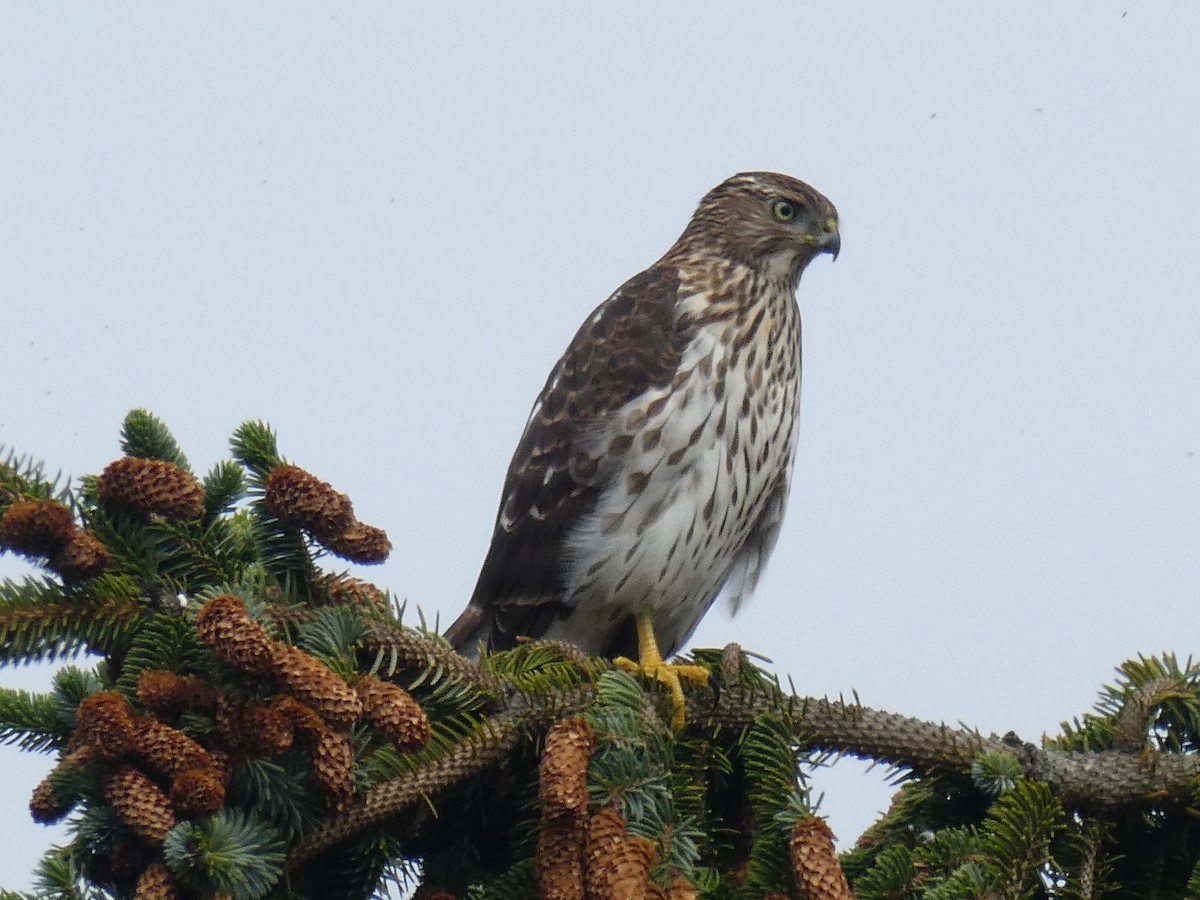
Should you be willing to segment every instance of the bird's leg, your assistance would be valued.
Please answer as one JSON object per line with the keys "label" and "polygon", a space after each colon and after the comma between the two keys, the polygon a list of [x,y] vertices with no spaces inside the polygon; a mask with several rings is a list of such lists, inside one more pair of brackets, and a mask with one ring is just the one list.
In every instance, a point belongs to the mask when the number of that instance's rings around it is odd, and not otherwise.
{"label": "bird's leg", "polygon": [[701,665],[673,664],[664,661],[658,646],[651,618],[645,614],[640,614],[635,616],[640,658],[638,662],[622,657],[614,659],[614,665],[627,673],[651,678],[666,686],[671,694],[673,710],[671,724],[673,729],[681,730],[685,723],[685,702],[681,678],[703,687],[709,683],[710,672]]}

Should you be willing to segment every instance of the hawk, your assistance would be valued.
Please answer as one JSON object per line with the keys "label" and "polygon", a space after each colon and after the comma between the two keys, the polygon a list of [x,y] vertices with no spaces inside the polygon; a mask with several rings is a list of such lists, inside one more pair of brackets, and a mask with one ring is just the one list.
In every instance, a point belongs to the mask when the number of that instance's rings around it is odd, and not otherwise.
{"label": "hawk", "polygon": [[636,668],[667,684],[676,700],[676,725],[683,723],[680,678],[708,678],[704,669],[664,663],[687,639],[719,594],[725,592],[735,612],[755,586],[778,535],[788,497],[795,450],[801,371],[801,323],[795,295],[802,272],[818,254],[840,251],[837,212],[829,200],[805,183],[779,173],[749,172],[731,177],[705,195],[683,233],[660,260],[625,283],[589,316],[553,369],[534,406],[507,472],[491,544],[469,605],[445,633],[452,645],[466,653],[512,648],[519,637],[568,641],[592,655],[639,658]]}

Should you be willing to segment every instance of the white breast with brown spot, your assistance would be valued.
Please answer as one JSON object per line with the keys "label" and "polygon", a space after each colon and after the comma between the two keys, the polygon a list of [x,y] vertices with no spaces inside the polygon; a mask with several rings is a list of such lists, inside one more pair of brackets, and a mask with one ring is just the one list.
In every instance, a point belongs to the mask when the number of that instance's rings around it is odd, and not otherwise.
{"label": "white breast with brown spot", "polygon": [[[773,283],[759,286],[763,314],[702,318],[682,356],[673,384],[642,394],[613,414],[595,440],[604,477],[613,479],[592,512],[567,535],[564,602],[576,612],[551,626],[546,638],[572,641],[588,652],[598,652],[630,614],[650,613],[663,653],[670,653],[686,640],[722,588],[764,514],[781,519],[794,456],[800,372],[800,332],[793,285]],[[682,316],[709,306],[704,292],[696,292],[678,303]]]}

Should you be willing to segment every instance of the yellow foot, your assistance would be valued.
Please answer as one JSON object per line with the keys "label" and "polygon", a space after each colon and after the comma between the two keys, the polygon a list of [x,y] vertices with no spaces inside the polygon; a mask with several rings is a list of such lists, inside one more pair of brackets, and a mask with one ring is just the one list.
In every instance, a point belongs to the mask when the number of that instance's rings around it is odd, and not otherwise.
{"label": "yellow foot", "polygon": [[667,686],[672,700],[672,710],[671,727],[677,731],[684,727],[686,719],[685,713],[686,709],[681,679],[703,687],[709,683],[710,673],[705,667],[697,665],[668,663],[660,659],[654,660],[646,660],[641,663],[622,657],[614,659],[614,666],[634,676],[643,676]]}

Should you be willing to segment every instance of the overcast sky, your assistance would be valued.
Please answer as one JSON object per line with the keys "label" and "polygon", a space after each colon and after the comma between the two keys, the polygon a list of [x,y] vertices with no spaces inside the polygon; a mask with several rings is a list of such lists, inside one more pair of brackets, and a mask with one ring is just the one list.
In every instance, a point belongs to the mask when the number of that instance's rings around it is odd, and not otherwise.
{"label": "overcast sky", "polygon": [[[226,456],[231,430],[250,417],[270,421],[285,455],[351,495],[361,519],[386,527],[396,551],[367,576],[447,623],[468,598],[489,538],[502,478],[533,398],[574,330],[596,304],[670,246],[704,192],[733,172],[766,167],[806,179],[841,210],[843,254],[810,267],[798,292],[806,329],[800,445],[789,519],[759,592],[736,619],[714,609],[693,638],[698,647],[737,642],[765,655],[806,694],[858,694],[867,705],[1031,739],[1088,709],[1116,664],[1137,653],[1194,652],[1200,566],[1200,296],[1194,275],[1200,188],[1200,4],[1091,1],[946,3],[713,3],[473,4],[6,3],[0,10],[0,441],[75,475],[98,471],[118,453],[118,425],[128,409],[142,405],[165,419],[200,472]],[[61,833],[28,822],[27,795],[51,761],[2,747],[0,886],[25,887],[36,856]],[[834,829],[847,845],[888,801],[882,773],[848,763],[817,781]],[[4,686],[45,686],[46,670],[0,669]],[[28,570],[4,556],[0,575]]]}

